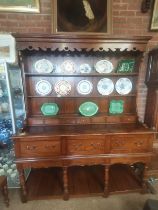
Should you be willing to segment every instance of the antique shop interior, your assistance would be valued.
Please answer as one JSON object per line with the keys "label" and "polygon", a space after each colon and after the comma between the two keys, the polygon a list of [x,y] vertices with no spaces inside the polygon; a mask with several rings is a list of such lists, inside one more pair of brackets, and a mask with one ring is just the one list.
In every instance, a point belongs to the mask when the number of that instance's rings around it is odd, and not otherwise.
{"label": "antique shop interior", "polygon": [[158,0],[28,0],[0,1],[0,190],[0,210],[8,209],[13,210],[41,210],[45,209],[50,210],[91,210],[158,210]]}

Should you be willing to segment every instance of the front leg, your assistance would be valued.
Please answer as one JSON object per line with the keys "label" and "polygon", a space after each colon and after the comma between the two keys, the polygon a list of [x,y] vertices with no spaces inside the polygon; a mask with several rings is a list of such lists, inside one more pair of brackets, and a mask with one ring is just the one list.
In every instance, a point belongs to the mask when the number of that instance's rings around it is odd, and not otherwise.
{"label": "front leg", "polygon": [[18,169],[19,173],[19,177],[21,189],[21,200],[24,204],[25,203],[27,202],[27,192],[25,180],[24,170],[22,169]]}
{"label": "front leg", "polygon": [[7,207],[9,207],[9,201],[8,192],[7,183],[7,179],[6,179],[2,187],[2,193],[4,197],[4,201]]}
{"label": "front leg", "polygon": [[104,195],[102,196],[107,197],[108,197],[109,193],[109,170],[110,166],[109,165],[105,165],[104,168]]}
{"label": "front leg", "polygon": [[63,198],[64,200],[68,200],[69,198],[68,185],[68,173],[67,175],[68,171],[67,173],[67,167],[63,167],[63,178],[64,190],[64,194]]}
{"label": "front leg", "polygon": [[142,192],[144,195],[147,191],[147,174],[148,166],[146,165],[145,164],[142,178]]}

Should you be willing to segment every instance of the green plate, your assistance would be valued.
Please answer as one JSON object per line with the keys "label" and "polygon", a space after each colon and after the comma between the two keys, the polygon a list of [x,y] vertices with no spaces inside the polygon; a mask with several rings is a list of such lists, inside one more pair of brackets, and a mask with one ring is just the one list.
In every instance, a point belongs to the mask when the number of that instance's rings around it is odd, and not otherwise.
{"label": "green plate", "polygon": [[135,60],[131,59],[127,59],[125,60],[121,60],[118,65],[117,70],[118,73],[130,73],[134,71]]}
{"label": "green plate", "polygon": [[91,102],[85,102],[81,104],[79,108],[79,113],[80,111],[81,115],[89,117],[95,115],[98,111],[99,108],[98,107],[95,103]]}
{"label": "green plate", "polygon": [[43,115],[48,116],[53,116],[57,114],[59,110],[59,108],[57,104],[55,103],[44,103],[41,107],[41,111]]}
{"label": "green plate", "polygon": [[122,100],[111,100],[110,102],[109,113],[112,114],[119,114],[123,113],[124,107],[124,101]]}

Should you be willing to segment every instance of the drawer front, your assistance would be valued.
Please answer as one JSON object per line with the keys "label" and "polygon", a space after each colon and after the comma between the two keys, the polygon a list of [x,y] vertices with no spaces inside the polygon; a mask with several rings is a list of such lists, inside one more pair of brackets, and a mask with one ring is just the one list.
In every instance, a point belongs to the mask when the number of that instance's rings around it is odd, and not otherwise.
{"label": "drawer front", "polygon": [[105,153],[105,137],[95,136],[91,137],[87,137],[89,138],[83,137],[70,137],[67,142],[67,149],[68,155],[80,155],[103,154]]}
{"label": "drawer front", "polygon": [[133,135],[121,135],[111,136],[110,145],[111,145],[110,148],[111,153],[131,153],[144,152],[148,152],[152,151],[152,145],[153,135],[147,134],[137,134]]}
{"label": "drawer front", "polygon": [[20,151],[21,157],[42,157],[53,156],[60,155],[61,153],[61,142],[59,140],[55,140],[51,141],[52,140],[47,140],[43,139],[42,141],[24,141],[20,143]]}

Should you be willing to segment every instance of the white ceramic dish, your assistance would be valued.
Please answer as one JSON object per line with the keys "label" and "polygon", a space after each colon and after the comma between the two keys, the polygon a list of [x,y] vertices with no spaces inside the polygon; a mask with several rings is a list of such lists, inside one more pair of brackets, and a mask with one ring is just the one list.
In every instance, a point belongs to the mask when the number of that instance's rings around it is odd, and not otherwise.
{"label": "white ceramic dish", "polygon": [[80,73],[84,73],[85,74],[86,73],[87,74],[91,72],[91,70],[92,70],[90,65],[86,63],[82,64],[81,64],[79,68],[80,69]]}
{"label": "white ceramic dish", "polygon": [[111,73],[113,69],[113,65],[110,61],[106,60],[101,60],[97,62],[95,66],[96,71],[99,73]]}
{"label": "white ceramic dish", "polygon": [[61,65],[61,72],[66,74],[66,73],[70,74],[75,73],[75,63],[73,61],[69,60],[65,60]]}
{"label": "white ceramic dish", "polygon": [[50,61],[46,59],[42,59],[37,61],[36,60],[35,66],[35,70],[39,73],[50,73],[55,70],[55,65],[50,62]]}
{"label": "white ceramic dish", "polygon": [[83,95],[87,95],[91,93],[93,89],[93,85],[90,81],[86,80],[81,80],[77,85],[77,90],[79,94]]}
{"label": "white ceramic dish", "polygon": [[113,92],[114,88],[114,85],[112,80],[108,78],[104,78],[102,79],[98,82],[97,87],[98,92],[102,95],[109,95]]}
{"label": "white ceramic dish", "polygon": [[59,80],[61,81],[56,82],[54,86],[54,89],[57,95],[60,96],[65,96],[69,94],[71,90],[71,85],[68,81],[64,80]]}
{"label": "white ceramic dish", "polygon": [[126,78],[121,78],[116,82],[115,87],[116,91],[121,95],[125,95],[131,92],[132,88],[132,83],[130,79]]}
{"label": "white ceramic dish", "polygon": [[37,82],[35,86],[35,89],[38,94],[44,96],[50,94],[52,90],[52,87],[50,83],[46,80],[41,80]]}

